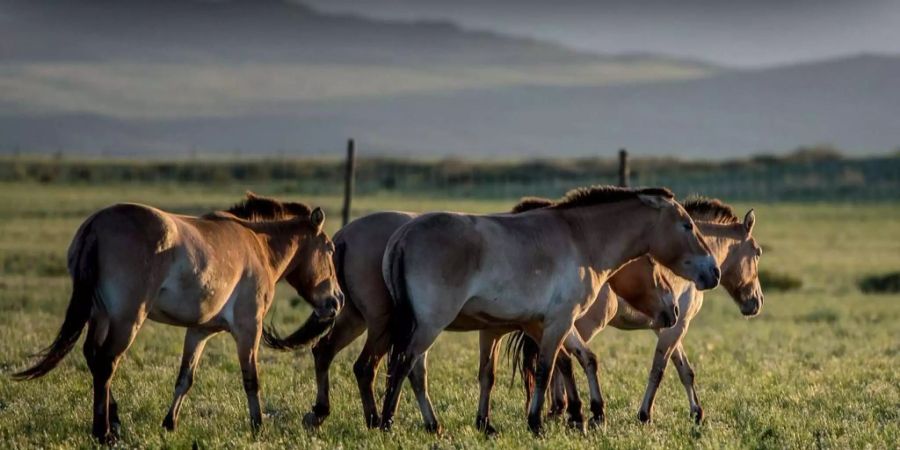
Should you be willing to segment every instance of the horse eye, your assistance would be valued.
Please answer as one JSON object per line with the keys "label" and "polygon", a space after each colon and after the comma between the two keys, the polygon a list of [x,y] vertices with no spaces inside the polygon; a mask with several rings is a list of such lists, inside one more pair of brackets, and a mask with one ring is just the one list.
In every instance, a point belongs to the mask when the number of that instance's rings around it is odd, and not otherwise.
{"label": "horse eye", "polygon": [[693,224],[690,222],[685,222],[683,226],[684,226],[684,229],[688,231],[692,231],[693,229]]}

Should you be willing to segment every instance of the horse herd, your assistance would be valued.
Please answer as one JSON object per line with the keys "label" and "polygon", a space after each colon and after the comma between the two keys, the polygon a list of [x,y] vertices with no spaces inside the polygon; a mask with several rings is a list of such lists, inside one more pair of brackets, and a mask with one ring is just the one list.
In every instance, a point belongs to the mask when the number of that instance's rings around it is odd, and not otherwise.
{"label": "horse herd", "polygon": [[[34,365],[13,375],[18,380],[39,378],[53,369],[74,347],[87,324],[83,352],[93,378],[93,435],[106,444],[116,441],[121,422],[110,382],[119,362],[146,319],[187,328],[181,365],[164,427],[172,431],[208,338],[225,331],[235,338],[252,429],[262,424],[256,359],[260,340],[275,349],[297,349],[313,344],[317,389],[316,403],[303,422],[318,427],[329,416],[329,367],[336,354],[366,331],[366,342],[354,366],[366,426],[390,430],[404,379],[409,379],[428,431],[439,432],[441,428],[428,395],[426,353],[441,331],[480,331],[479,400],[475,426],[489,435],[496,432],[490,421],[490,398],[502,336],[515,333],[508,341],[524,380],[528,427],[539,435],[546,394],[550,395],[549,415],[567,413],[569,425],[583,430],[585,421],[573,374],[572,355],[585,371],[590,389],[590,425],[604,423],[604,403],[598,376],[598,360],[586,343],[608,325],[622,329],[651,329],[659,335],[647,389],[638,415],[641,421],[650,421],[655,394],[669,359],[674,363],[687,394],[693,419],[700,423],[704,415],[694,388],[694,374],[681,343],[691,320],[701,309],[703,292],[722,283],[745,316],[757,315],[764,301],[756,272],[761,251],[751,234],[756,219],[751,209],[741,221],[730,207],[716,200],[698,198],[679,204],[667,188],[630,189],[603,186],[575,189],[558,200],[525,198],[508,213],[491,214],[379,212],[354,220],[330,239],[324,231],[323,210],[250,194],[233,208],[198,217],[177,215],[139,204],[117,204],[94,213],[80,226],[68,250],[68,267],[74,286],[60,332]],[[307,321],[287,337],[262,325],[279,280],[286,280],[314,309]],[[388,358],[387,386],[380,415],[373,394],[377,368],[385,354]]]}

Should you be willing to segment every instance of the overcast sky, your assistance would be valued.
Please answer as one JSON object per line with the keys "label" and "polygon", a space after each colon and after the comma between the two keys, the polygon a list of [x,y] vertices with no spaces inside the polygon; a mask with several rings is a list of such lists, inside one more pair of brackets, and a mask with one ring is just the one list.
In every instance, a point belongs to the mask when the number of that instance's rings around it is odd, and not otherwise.
{"label": "overcast sky", "polygon": [[467,27],[493,30],[551,40],[573,47],[603,53],[648,52],[695,58],[732,66],[754,67],[820,59],[863,52],[900,54],[900,1],[896,0],[631,0],[305,0],[310,4],[327,11],[352,12],[375,17],[397,19],[449,19]]}

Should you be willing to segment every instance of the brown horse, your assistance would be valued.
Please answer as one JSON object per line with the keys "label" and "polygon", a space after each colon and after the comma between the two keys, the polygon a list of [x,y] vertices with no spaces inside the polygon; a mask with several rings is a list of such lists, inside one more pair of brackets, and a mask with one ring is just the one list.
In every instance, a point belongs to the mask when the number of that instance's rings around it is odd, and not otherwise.
{"label": "brown horse", "polygon": [[[691,415],[698,424],[703,421],[703,412],[694,385],[695,373],[689,362],[682,343],[691,321],[701,309],[704,295],[685,282],[673,278],[681,313],[678,323],[672,328],[660,329],[651,318],[629,306],[633,302],[628,298],[647,295],[652,285],[650,258],[642,258],[627,265],[613,276],[609,283],[619,283],[620,287],[614,293],[602,291],[596,302],[575,324],[578,335],[587,342],[608,325],[625,330],[650,329],[659,335],[645,395],[638,414],[639,420],[646,422],[651,420],[654,399],[669,359],[675,364],[687,394]],[[764,299],[758,277],[758,266],[762,251],[752,235],[756,218],[751,209],[741,221],[731,208],[717,199],[697,198],[686,201],[684,207],[694,220],[710,247],[722,273],[721,283],[745,317],[753,317],[760,312]],[[565,408],[567,394],[571,396],[570,382],[565,374],[558,372],[553,381],[551,413],[558,413]],[[533,373],[537,350],[536,343],[524,340],[523,352],[526,386]]]}
{"label": "brown horse", "polygon": [[39,378],[52,370],[75,345],[86,323],[89,327],[83,351],[94,380],[93,434],[104,443],[115,442],[120,424],[116,402],[109,387],[119,361],[133,341],[145,319],[188,328],[174,402],[164,424],[169,429],[174,428],[181,401],[190,387],[205,341],[213,334],[228,331],[236,341],[252,428],[256,431],[262,420],[258,392],[257,357],[262,321],[271,303],[277,280],[286,279],[314,308],[319,317],[335,317],[343,303],[332,261],[333,245],[323,230],[324,212],[318,208],[311,210],[303,204],[282,204],[250,195],[247,200],[228,211],[197,217],[172,214],[148,206],[122,203],[97,211],[82,224],[68,250],[68,268],[73,280],[73,291],[63,324],[53,343],[43,352],[37,364],[12,376],[20,380]]}
{"label": "brown horse", "polygon": [[[356,219],[336,233],[333,237],[337,250],[333,261],[346,299],[346,305],[336,319],[330,332],[315,343],[312,350],[315,362],[318,391],[315,404],[303,419],[307,426],[320,426],[330,413],[329,370],[334,357],[361,334],[367,331],[367,339],[354,367],[363,407],[365,424],[369,427],[377,427],[380,423],[374,399],[374,381],[378,365],[389,348],[389,319],[393,304],[381,274],[382,257],[390,236],[400,227],[418,215],[413,213],[386,210]],[[476,421],[476,427],[489,433],[494,431],[488,420],[489,397],[500,338],[511,330],[508,326],[497,329],[483,330],[479,377],[484,394]],[[649,316],[671,324],[675,323],[677,313],[668,281],[660,277],[653,295],[645,298],[629,297],[636,300],[632,307]],[[311,318],[297,331],[286,338],[281,338],[273,328],[264,330],[265,344],[278,349],[295,349],[311,344],[328,325]],[[597,359],[589,349],[583,346],[577,334],[573,333],[566,341],[565,349],[580,356],[579,360],[590,375],[590,362]],[[429,402],[418,384],[412,384],[421,405]],[[524,212],[529,199],[519,204],[513,213]],[[432,408],[429,403],[422,412],[426,415]]]}
{"label": "brown horse", "polygon": [[[542,431],[541,411],[547,386],[558,351],[576,319],[590,306],[607,278],[626,263],[645,254],[706,290],[717,286],[720,274],[711,253],[689,217],[667,189],[635,190],[607,187],[574,190],[551,206],[518,214],[476,215],[437,213],[422,215],[402,226],[390,239],[382,263],[383,276],[395,305],[391,315],[391,346],[388,383],[382,411],[382,429],[389,431],[399,398],[401,381],[413,372],[414,366],[444,329],[482,329],[503,326],[520,327],[540,341],[540,362],[528,417],[529,426],[535,434]],[[470,319],[458,324],[458,316]]]}

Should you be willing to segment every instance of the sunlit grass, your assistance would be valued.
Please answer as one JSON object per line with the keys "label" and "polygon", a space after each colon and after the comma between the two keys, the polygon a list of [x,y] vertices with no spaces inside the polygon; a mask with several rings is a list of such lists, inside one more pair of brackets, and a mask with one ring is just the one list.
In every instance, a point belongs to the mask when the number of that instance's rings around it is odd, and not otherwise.
{"label": "sunlit grass", "polygon": [[[525,425],[521,388],[509,386],[510,369],[503,364],[498,373],[492,412],[501,436],[488,442],[473,428],[477,397],[477,337],[474,333],[442,335],[429,357],[431,395],[446,433],[440,438],[426,434],[410,391],[406,389],[392,434],[364,429],[352,365],[363,343],[358,340],[336,359],[332,372],[332,415],[318,431],[305,430],[301,418],[315,400],[312,360],[307,353],[288,354],[262,349],[260,370],[266,422],[259,436],[251,436],[233,341],[226,334],[211,339],[175,433],[166,433],[160,425],[169,403],[180,357],[183,329],[151,323],[145,326],[117,372],[114,384],[124,424],[122,441],[126,447],[230,447],[300,448],[465,447],[488,445],[503,448],[667,447],[890,448],[900,441],[900,339],[900,297],[895,294],[865,295],[856,286],[862,277],[900,269],[900,207],[894,204],[858,205],[740,204],[737,209],[757,208],[756,236],[765,248],[761,266],[803,280],[800,290],[767,293],[762,316],[746,321],[723,291],[710,293],[686,340],[685,347],[697,373],[698,392],[708,419],[702,427],[690,422],[685,394],[671,367],[660,389],[652,425],[642,426],[635,420],[653,350],[654,336],[648,332],[603,331],[591,344],[601,357],[601,378],[608,403],[608,425],[580,436],[553,422],[542,440],[533,438]],[[80,187],[4,184],[0,186],[0,361],[4,373],[23,367],[29,354],[48,344],[62,320],[70,284],[63,272],[66,248],[78,224],[94,209],[120,201],[139,201],[182,212],[199,213],[237,202],[245,187],[114,186]],[[90,377],[80,351],[73,351],[58,369],[42,380],[16,384],[4,376],[0,382],[0,448],[85,447],[94,445],[90,435]],[[384,209],[506,211],[513,202],[421,198],[392,195],[354,199],[355,214]],[[305,305],[291,306],[294,293],[283,287],[278,294],[273,319],[284,329],[297,326],[309,311]],[[310,197],[291,194],[290,198],[325,207],[332,232],[339,226],[340,197]]]}

